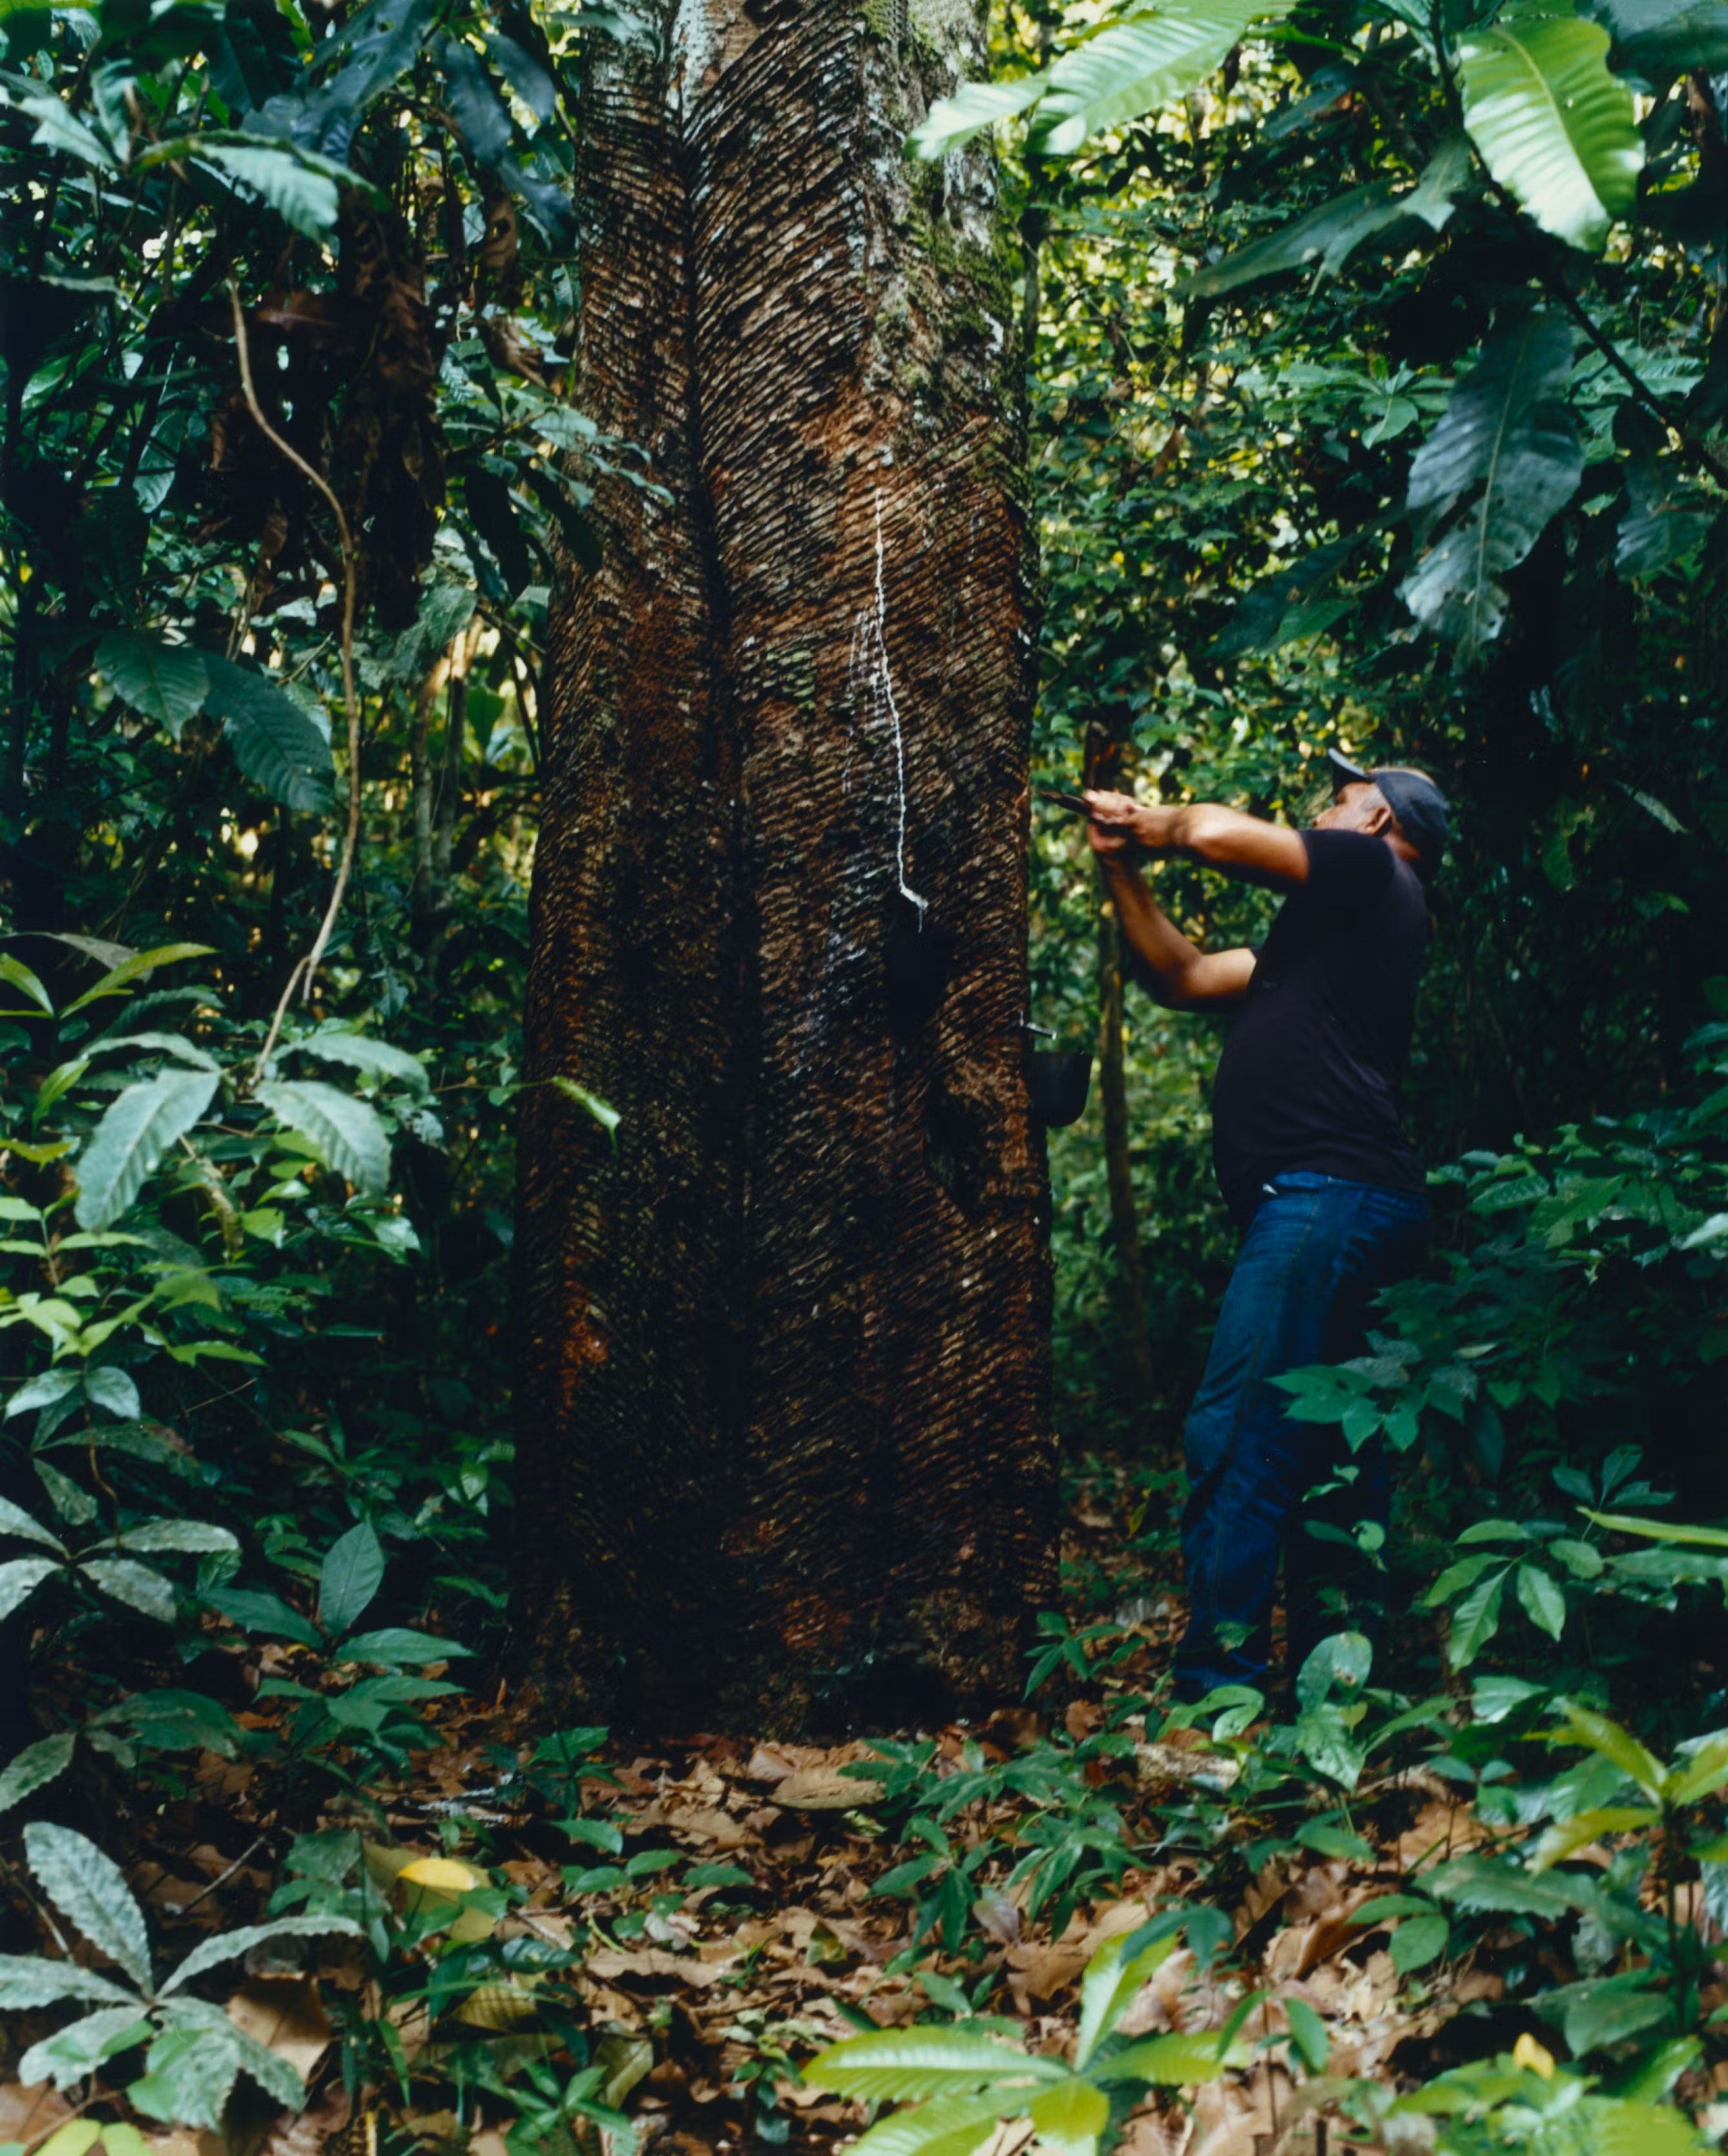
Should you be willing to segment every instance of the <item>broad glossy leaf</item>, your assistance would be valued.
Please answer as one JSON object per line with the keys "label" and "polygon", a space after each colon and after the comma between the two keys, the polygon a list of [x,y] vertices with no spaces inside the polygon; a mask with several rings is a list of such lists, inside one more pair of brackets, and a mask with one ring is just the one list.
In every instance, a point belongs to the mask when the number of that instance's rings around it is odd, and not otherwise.
{"label": "broad glossy leaf", "polygon": [[327,1164],[362,1190],[377,1194],[389,1181],[390,1147],[384,1126],[370,1104],[319,1081],[272,1081],[261,1083],[255,1088],[256,1098],[285,1127],[308,1139]]}
{"label": "broad glossy leaf", "polygon": [[225,178],[260,199],[293,229],[315,241],[329,240],[334,234],[341,203],[337,182],[329,172],[286,147],[203,142],[195,145],[197,162],[214,168]]}
{"label": "broad glossy leaf", "polygon": [[78,1163],[79,1194],[74,1209],[79,1225],[88,1229],[105,1228],[118,1219],[136,1199],[146,1181],[168,1149],[197,1125],[214,1100],[219,1082],[218,1074],[191,1070],[165,1071],[141,1084],[128,1087],[110,1104]]}
{"label": "broad glossy leaf", "polygon": [[[1674,2007],[1665,1993],[1651,1986],[1643,1972],[1619,1977],[1592,1979],[1565,1987],[1561,2024],[1568,2047],[1576,2056],[1597,2047],[1616,2045],[1642,2031],[1672,2023]],[[1541,2003],[1545,2018],[1556,2018],[1550,2010],[1559,2000],[1552,1996]]]}
{"label": "broad glossy leaf", "polygon": [[0,1815],[4,1813],[55,1779],[69,1765],[75,1748],[75,1732],[60,1732],[28,1745],[13,1755],[0,1774]]}
{"label": "broad glossy leaf", "polygon": [[124,1552],[151,1553],[209,1553],[238,1550],[239,1544],[232,1532],[214,1524],[182,1519],[166,1518],[145,1522],[125,1530],[109,1544]]}
{"label": "broad glossy leaf", "polygon": [[1454,1613],[1449,1640],[1449,1656],[1455,1671],[1466,1669],[1498,1630],[1500,1614],[1510,1567],[1486,1575],[1459,1600]]}
{"label": "broad glossy leaf", "polygon": [[1048,85],[1048,74],[1041,73],[1008,80],[966,84],[951,96],[936,102],[905,145],[909,155],[928,160],[940,159],[997,121],[1023,112],[1042,95]]}
{"label": "broad glossy leaf", "polygon": [[1553,1743],[1575,1743],[1587,1748],[1611,1761],[1654,1799],[1660,1794],[1664,1777],[1661,1764],[1640,1741],[1608,1717],[1581,1703],[1567,1700],[1559,1703],[1565,1719],[1561,1727],[1547,1733],[1547,1741]]}
{"label": "broad glossy leaf", "polygon": [[48,1899],[90,1942],[141,1986],[150,1981],[149,1943],[143,1914],[117,1865],[91,1841],[70,1829],[45,1822],[31,1822],[24,1829],[25,1856],[29,1871]]}
{"label": "broad glossy leaf", "polygon": [[1585,1517],[1596,1525],[1609,1532],[1630,1534],[1657,1541],[1707,1548],[1728,1549],[1728,1530],[1666,1522],[1638,1517],[1594,1512],[1581,1507]]}
{"label": "broad glossy leaf", "polygon": [[1585,2099],[1582,2124],[1590,2156],[1701,2156],[1712,2147],[1683,2112],[1672,2107],[1594,2097]]}
{"label": "broad glossy leaf", "polygon": [[1552,1577],[1540,1568],[1528,1563],[1518,1566],[1515,1584],[1519,1600],[1533,1622],[1556,1642],[1561,1637],[1566,1624],[1566,1607],[1563,1591]]}
{"label": "broad glossy leaf", "polygon": [[1109,2100],[1101,2088],[1075,2075],[1038,2093],[1031,2102],[1028,2113],[1037,2131],[1038,2147],[1054,2156],[1092,2156],[1110,2116]]}
{"label": "broad glossy leaf", "polygon": [[52,1532],[39,1523],[23,1508],[9,1499],[0,1498],[0,1537],[12,1536],[36,1543],[64,1555],[64,1546]]}
{"label": "broad glossy leaf", "polygon": [[1382,180],[1354,188],[1286,224],[1276,232],[1177,283],[1174,290],[1179,298],[1215,296],[1255,280],[1317,264],[1325,277],[1340,275],[1354,250],[1367,239],[1408,218],[1418,218],[1437,233],[1449,221],[1454,198],[1469,179],[1471,167],[1468,143],[1456,134],[1448,139],[1425,167],[1416,185],[1398,190],[1392,181]]}
{"label": "broad glossy leaf", "polygon": [[79,1569],[103,1594],[157,1621],[172,1625],[177,1613],[178,1597],[172,1583],[161,1572],[125,1558],[95,1558],[81,1563]]}
{"label": "broad glossy leaf", "polygon": [[389,1043],[352,1032],[331,1031],[315,1034],[286,1045],[287,1049],[324,1061],[354,1068],[374,1075],[398,1080],[421,1093],[428,1090],[430,1081],[425,1067],[418,1058]]}
{"label": "broad glossy leaf", "polygon": [[509,113],[479,59],[468,44],[448,36],[439,42],[438,55],[449,92],[452,112],[476,170],[495,172],[510,150],[514,131]]}
{"label": "broad glossy leaf", "polygon": [[1283,2001],[1288,2020],[1291,2043],[1309,2074],[1324,2073],[1330,2058],[1331,2036],[1325,2020],[1311,2005],[1292,1994],[1287,1994]]}
{"label": "broad glossy leaf", "polygon": [[1064,54],[1048,71],[1049,84],[1029,136],[1028,146],[1040,155],[1068,156],[1079,149],[1090,134],[1137,119],[1186,96],[1221,64],[1255,22],[1287,14],[1295,0],[1160,0],[1158,3],[1115,21]]}
{"label": "broad glossy leaf", "polygon": [[110,1365],[85,1369],[84,1388],[86,1399],[105,1413],[121,1421],[137,1420],[141,1414],[141,1404],[135,1381],[126,1371]]}
{"label": "broad glossy leaf", "polygon": [[1597,1807],[1577,1814],[1569,1820],[1551,1825],[1539,1838],[1528,1868],[1533,1872],[1540,1873],[1608,1834],[1639,1831],[1658,1822],[1660,1812],[1651,1807]]}
{"label": "broad glossy leaf", "polygon": [[86,2077],[117,2050],[126,2047],[148,2032],[149,2025],[137,2003],[105,2008],[62,2029],[31,2047],[18,2062],[18,2073],[33,2083],[47,2080],[63,2089]]}
{"label": "broad glossy leaf", "polygon": [[9,1615],[23,1604],[37,1587],[62,1568],[56,1559],[32,1558],[11,1560],[0,1565],[0,1619]]}
{"label": "broad glossy leaf", "polygon": [[120,2004],[129,2002],[131,1996],[114,1981],[69,1960],[38,1956],[0,1955],[0,2009],[13,2013],[55,2004],[64,1999]]}
{"label": "broad glossy leaf", "polygon": [[995,2137],[1004,2108],[1002,2099],[964,2096],[938,2098],[883,2119],[849,2146],[849,2156],[972,2156]]}
{"label": "broad glossy leaf", "polygon": [[1525,557],[1553,516],[1572,498],[1583,470],[1583,448],[1579,429],[1563,396],[1574,351],[1572,327],[1557,316],[1537,310],[1490,339],[1472,372],[1457,385],[1438,423],[1413,462],[1406,508],[1419,525],[1443,514],[1474,489],[1475,497],[1459,521],[1400,588],[1413,613],[1473,654],[1493,640],[1504,621],[1508,597],[1499,578]]}
{"label": "broad glossy leaf", "polygon": [[346,1532],[326,1552],[320,1569],[319,1609],[320,1620],[332,1635],[344,1634],[374,1599],[382,1582],[386,1560],[377,1534],[370,1521],[361,1521]]}
{"label": "broad glossy leaf", "polygon": [[1449,1943],[1450,1928],[1448,1920],[1442,1915],[1436,1913],[1412,1917],[1400,1923],[1392,1939],[1390,1954],[1394,1969],[1400,1974],[1409,1974],[1432,1964],[1444,1953]]}
{"label": "broad glossy leaf", "polygon": [[1536,1875],[1512,1866],[1476,1856],[1450,1860],[1423,1876],[1419,1882],[1438,1898],[1470,1912],[1529,1914],[1557,1917],[1592,1904],[1587,1884],[1563,1874]]}
{"label": "broad glossy leaf", "polygon": [[1710,1738],[1678,1763],[1664,1783],[1664,1799],[1671,1805],[1684,1805],[1698,1802],[1728,1781],[1728,1732],[1720,1732]]}
{"label": "broad glossy leaf", "polygon": [[203,1599],[229,1620],[250,1632],[277,1635],[314,1648],[321,1644],[316,1630],[281,1599],[264,1590],[223,1588],[210,1590]]}
{"label": "broad glossy leaf", "polygon": [[42,982],[30,968],[9,954],[0,953],[0,978],[20,990],[44,1014],[53,1016],[54,1006]]}
{"label": "broad glossy leaf", "polygon": [[509,482],[497,473],[478,464],[469,469],[464,479],[464,498],[470,524],[491,555],[511,597],[518,593],[532,580],[534,564],[519,523]]}
{"label": "broad glossy leaf", "polygon": [[104,638],[96,650],[96,666],[131,709],[165,726],[177,741],[186,722],[202,711],[210,682],[204,654],[192,646],[136,632],[114,631]]}
{"label": "broad glossy leaf", "polygon": [[1603,24],[1613,36],[1615,65],[1633,67],[1654,80],[1694,69],[1716,71],[1728,69],[1728,12],[1719,0],[1583,0],[1582,10]]}
{"label": "broad glossy leaf", "polygon": [[1608,33],[1597,24],[1566,15],[1522,18],[1464,33],[1459,42],[1459,74],[1466,127],[1493,176],[1547,230],[1582,249],[1600,250],[1613,222],[1633,210],[1643,155],[1631,90],[1608,70]]}
{"label": "broad glossy leaf", "polygon": [[191,942],[176,942],[140,952],[125,952],[92,987],[66,1006],[68,1014],[96,1001],[125,993],[137,983],[166,965],[213,954],[213,947]]}
{"label": "broad glossy leaf", "polygon": [[213,1934],[189,1953],[160,1987],[160,1996],[167,1999],[188,1982],[274,1939],[341,1934],[350,1936],[362,1936],[362,1928],[350,1917],[331,1915],[312,1914],[289,1916],[256,1925],[242,1927]]}
{"label": "broad glossy leaf", "polygon": [[273,799],[290,808],[319,814],[328,808],[334,796],[335,772],[330,746],[322,732],[277,685],[260,673],[213,656],[208,662],[212,680],[206,708],[224,721],[225,734],[241,771]]}
{"label": "broad glossy leaf", "polygon": [[1133,2044],[1092,2071],[1100,2082],[1131,2082],[1173,2087],[1197,2085],[1216,2079],[1227,2069],[1240,2065],[1246,2056],[1237,2044],[1225,2045],[1220,2030],[1204,2032],[1178,2032],[1150,2038]]}
{"label": "broad glossy leaf", "polygon": [[864,2099],[912,2101],[994,2087],[1002,2087],[1066,2078],[1069,2070],[1060,2061],[1025,2054],[983,2034],[956,2028],[920,2026],[867,2034],[843,2040],[820,2054],[802,2071],[806,2085]]}
{"label": "broad glossy leaf", "polygon": [[458,1643],[405,1627],[388,1627],[344,1638],[334,1651],[344,1661],[374,1662],[382,1666],[404,1665],[416,1666],[471,1655],[473,1651]]}
{"label": "broad glossy leaf", "polygon": [[127,2088],[127,2100],[136,2111],[165,2122],[216,2131],[240,2069],[239,2031],[231,2023],[223,2030],[197,2024],[167,2029],[151,2044],[146,2060],[146,2074]]}
{"label": "broad glossy leaf", "polygon": [[1084,2067],[1100,2041],[1177,1946],[1177,1933],[1173,1923],[1161,1937],[1138,1946],[1139,1930],[1108,1940],[1094,1955],[1084,1970],[1074,2061],[1077,2067]]}

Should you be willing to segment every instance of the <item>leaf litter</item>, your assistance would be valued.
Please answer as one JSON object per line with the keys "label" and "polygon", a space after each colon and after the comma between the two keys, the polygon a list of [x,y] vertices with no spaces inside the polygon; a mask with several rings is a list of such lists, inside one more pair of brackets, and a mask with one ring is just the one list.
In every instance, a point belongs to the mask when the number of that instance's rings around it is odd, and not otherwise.
{"label": "leaf litter", "polygon": [[[400,1917],[444,1896],[462,1915],[408,1948],[382,1981],[351,1944],[325,1941],[293,1967],[241,1964],[225,2005],[231,2020],[306,2080],[305,2110],[232,2112],[226,2139],[139,2123],[151,2156],[306,2156],[408,2146],[519,2156],[529,2147],[612,2156],[620,2135],[574,2118],[562,2138],[524,2139],[508,2076],[526,2061],[550,2061],[567,2077],[574,2028],[641,2142],[673,2156],[841,2149],[866,2123],[859,2105],[801,2084],[797,2064],[856,2031],[981,2014],[1038,2052],[1072,2052],[1082,1971],[1100,1943],[1173,1907],[1220,1911],[1213,1951],[1181,1946],[1146,1980],[1120,2024],[1126,2035],[1219,2030],[1251,1994],[1254,2066],[1182,2095],[1162,2092],[1130,2118],[1120,2145],[1129,2156],[1310,2156],[1326,2143],[1315,2100],[1342,2075],[1410,2085],[1454,2015],[1490,2010],[1505,1989],[1489,1952],[1448,1967],[1443,1984],[1401,1978],[1390,1952],[1397,1920],[1376,1923],[1364,1905],[1402,1891],[1418,1861],[1469,1849],[1482,1830],[1460,1795],[1420,1768],[1370,1784],[1350,1809],[1351,1853],[1306,1848],[1230,1802],[1243,1754],[1145,1706],[1167,1662],[1181,1609],[1167,1594],[1065,1676],[1066,1695],[1005,1707],[987,1722],[825,1745],[715,1733],[629,1755],[592,1750],[553,1803],[531,1765],[537,1741],[506,1697],[438,1699],[426,1715],[438,1739],[397,1782],[326,1802],[315,1830],[360,1830],[367,1877]],[[259,1919],[288,1840],[289,1794],[263,1769],[207,1753],[177,1799],[132,1820],[132,1878],[171,1952],[214,1930]],[[1070,1867],[1078,1886],[1042,1892],[1028,1859],[1061,1820],[1050,1783],[1015,1775],[1056,1763],[1068,1802],[1089,1804],[1105,1862]],[[0,2087],[0,2139],[35,2152],[74,2113],[60,2095]],[[1324,2077],[1290,2071],[1295,2023],[1318,2031]],[[465,1983],[439,1986],[440,1964],[475,1948],[492,1958]],[[988,2147],[997,2156],[1027,2145],[1030,2129],[1009,2123]],[[387,2033],[369,2050],[353,2034],[367,2022]]]}

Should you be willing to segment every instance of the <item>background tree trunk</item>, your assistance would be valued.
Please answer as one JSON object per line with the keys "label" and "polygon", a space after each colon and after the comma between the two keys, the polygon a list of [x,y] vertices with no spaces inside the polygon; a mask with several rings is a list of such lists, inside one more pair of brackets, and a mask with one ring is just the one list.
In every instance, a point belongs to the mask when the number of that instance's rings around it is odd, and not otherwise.
{"label": "background tree trunk", "polygon": [[[1097,968],[1099,1009],[1099,1086],[1113,1259],[1112,1285],[1117,1331],[1117,1365],[1135,1423],[1144,1424],[1154,1398],[1155,1371],[1146,1319],[1142,1247],[1133,1176],[1126,1075],[1123,937],[1114,905],[1100,893],[1098,898]],[[1085,746],[1085,783],[1089,788],[1133,790],[1121,767],[1130,714],[1114,710],[1089,724]]]}
{"label": "background tree trunk", "polygon": [[[578,197],[585,234],[575,396],[583,410],[648,450],[659,493],[617,479],[600,490],[605,567],[577,581],[555,614],[547,671],[521,1149],[519,1619],[538,1679],[608,1716],[797,1722],[834,1686],[915,1669],[961,1697],[1016,1684],[1023,1622],[1054,1593],[1054,1468],[1048,1404],[1047,1181],[1025,1084],[1027,775],[1033,650],[1013,280],[987,151],[916,167],[900,148],[930,97],[984,69],[981,12],[968,0],[751,5],[688,0],[655,42],[596,43]],[[623,1111],[614,1146],[559,1075]]]}

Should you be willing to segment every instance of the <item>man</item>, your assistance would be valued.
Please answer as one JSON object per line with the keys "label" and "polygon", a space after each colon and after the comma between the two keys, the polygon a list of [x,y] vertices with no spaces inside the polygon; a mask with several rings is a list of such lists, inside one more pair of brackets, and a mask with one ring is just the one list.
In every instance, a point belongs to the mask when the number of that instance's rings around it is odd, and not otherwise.
{"label": "man", "polygon": [[[1361,1352],[1369,1306],[1379,1290],[1416,1268],[1427,1246],[1423,1171],[1401,1129],[1397,1105],[1430,924],[1424,895],[1446,842],[1449,806],[1431,778],[1407,768],[1365,770],[1332,751],[1333,804],[1301,832],[1213,805],[1146,806],[1120,793],[1088,792],[1089,834],[1125,937],[1131,973],[1167,1007],[1237,1014],[1217,1070],[1213,1101],[1215,1171],[1243,1239],[1184,1437],[1191,1491],[1182,1527],[1191,1617],[1176,1661],[1178,1692],[1191,1700],[1225,1682],[1265,1686],[1269,1660],[1269,1622],[1280,1554],[1284,1561],[1290,1671],[1330,1632],[1374,1627],[1374,1567],[1355,1541],[1383,1542],[1389,1510],[1388,1469],[1378,1440],[1344,1460],[1335,1428],[1290,1419],[1276,1375]],[[1223,874],[1290,892],[1261,946],[1202,953],[1154,901],[1137,865],[1140,854],[1181,853]],[[1349,1532],[1323,1541],[1305,1532],[1309,1520],[1326,1516]],[[1325,1482],[1331,1496],[1305,1507],[1306,1494]]]}

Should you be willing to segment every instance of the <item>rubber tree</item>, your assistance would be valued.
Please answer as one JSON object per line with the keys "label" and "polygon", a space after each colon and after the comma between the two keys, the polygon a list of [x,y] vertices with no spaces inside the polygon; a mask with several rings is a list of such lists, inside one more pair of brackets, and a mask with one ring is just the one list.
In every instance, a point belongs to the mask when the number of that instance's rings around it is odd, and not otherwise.
{"label": "rubber tree", "polygon": [[[976,0],[817,0],[802,6],[692,0],[593,49],[577,191],[582,235],[572,395],[582,411],[646,452],[649,479],[610,478],[594,502],[602,565],[572,575],[551,629],[520,1144],[518,1628],[540,1685],[614,1718],[790,1725],[820,1712],[827,1690],[920,1672],[948,1697],[1017,1686],[1025,1622],[1053,1594],[1054,1466],[1048,1404],[1047,1175],[1027,1086],[1027,773],[1034,639],[1018,381],[1016,247],[1002,223],[988,145],[933,166],[907,162],[900,146],[931,100],[986,65]],[[618,1112],[611,1133],[575,1088]]]}

